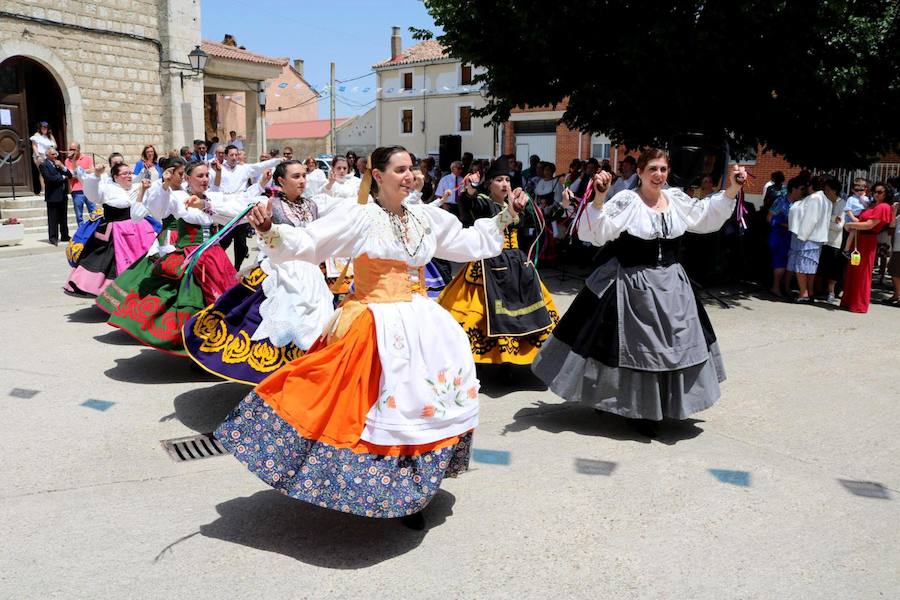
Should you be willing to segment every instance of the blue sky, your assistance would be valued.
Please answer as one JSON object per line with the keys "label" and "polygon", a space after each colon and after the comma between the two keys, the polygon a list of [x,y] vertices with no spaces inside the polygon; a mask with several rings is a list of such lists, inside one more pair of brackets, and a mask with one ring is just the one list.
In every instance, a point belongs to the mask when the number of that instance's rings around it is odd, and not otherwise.
{"label": "blue sky", "polygon": [[[420,0],[327,0],[322,2],[279,0],[201,0],[201,29],[203,39],[221,41],[226,33],[233,35],[239,44],[252,51],[271,56],[285,56],[304,59],[305,78],[317,89],[328,84],[330,62],[336,62],[336,79],[344,80],[371,73],[371,65],[389,58],[391,27],[400,25],[404,48],[416,43],[408,32],[408,27],[425,28],[440,33]],[[363,113],[373,105],[375,94],[374,74],[352,82],[347,82],[345,91],[337,94],[336,110],[338,117]],[[319,118],[328,118],[330,101],[323,97],[319,102]]]}

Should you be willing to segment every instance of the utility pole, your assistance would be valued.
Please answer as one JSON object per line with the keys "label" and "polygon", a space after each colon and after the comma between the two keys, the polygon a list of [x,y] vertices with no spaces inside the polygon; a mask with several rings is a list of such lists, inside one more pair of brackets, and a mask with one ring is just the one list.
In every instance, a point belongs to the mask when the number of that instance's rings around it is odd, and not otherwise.
{"label": "utility pole", "polygon": [[335,84],[335,63],[331,61],[330,66],[330,145],[330,154],[336,154],[336,141],[335,137],[336,133],[335,116],[335,97],[336,93]]}

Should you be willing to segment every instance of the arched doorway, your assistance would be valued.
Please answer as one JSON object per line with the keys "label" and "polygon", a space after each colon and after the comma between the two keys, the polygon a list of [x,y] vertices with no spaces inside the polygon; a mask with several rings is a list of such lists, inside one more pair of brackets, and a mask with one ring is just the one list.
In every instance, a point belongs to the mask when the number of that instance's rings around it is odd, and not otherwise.
{"label": "arched doorway", "polygon": [[67,148],[66,131],[66,108],[62,91],[53,75],[39,62],[24,56],[13,56],[0,63],[0,161],[7,160],[0,168],[0,196],[11,196],[14,188],[17,195],[30,195],[40,190],[37,168],[32,158],[32,148],[29,138],[36,132],[39,121],[47,121],[61,152]]}

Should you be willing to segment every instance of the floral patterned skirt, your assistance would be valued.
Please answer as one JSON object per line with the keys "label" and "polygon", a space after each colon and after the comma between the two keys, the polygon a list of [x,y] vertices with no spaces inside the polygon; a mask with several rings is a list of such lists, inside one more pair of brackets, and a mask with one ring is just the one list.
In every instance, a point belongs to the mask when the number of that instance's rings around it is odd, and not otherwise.
{"label": "floral patterned skirt", "polygon": [[438,301],[462,327],[469,339],[472,354],[475,362],[485,364],[503,364],[530,365],[544,343],[550,336],[555,326],[559,321],[559,316],[550,293],[541,282],[541,292],[552,323],[551,327],[540,332],[519,336],[506,335],[488,336],[484,280],[482,276],[482,261],[475,261],[465,266],[442,292]]}
{"label": "floral patterned skirt", "polygon": [[375,319],[370,311],[364,310],[354,320],[345,334],[329,343],[324,336],[303,356],[293,361],[266,379],[238,405],[215,432],[216,437],[253,473],[269,485],[291,497],[330,509],[376,518],[402,517],[422,510],[438,490],[444,477],[454,477],[468,468],[472,431],[430,443],[418,445],[377,445],[362,439],[368,413],[379,402],[382,368],[376,341]]}

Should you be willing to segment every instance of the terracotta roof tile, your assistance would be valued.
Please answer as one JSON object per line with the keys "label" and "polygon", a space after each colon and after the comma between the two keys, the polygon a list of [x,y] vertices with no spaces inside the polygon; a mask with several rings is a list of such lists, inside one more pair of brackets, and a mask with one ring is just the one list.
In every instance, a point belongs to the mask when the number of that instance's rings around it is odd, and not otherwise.
{"label": "terracotta roof tile", "polygon": [[437,40],[427,40],[419,43],[402,51],[399,56],[376,64],[374,68],[431,61],[450,58],[445,49]]}
{"label": "terracotta roof tile", "polygon": [[282,66],[288,63],[288,57],[271,57],[243,50],[239,48],[207,40],[203,40],[201,46],[202,50],[212,57],[243,61],[254,63]]}

